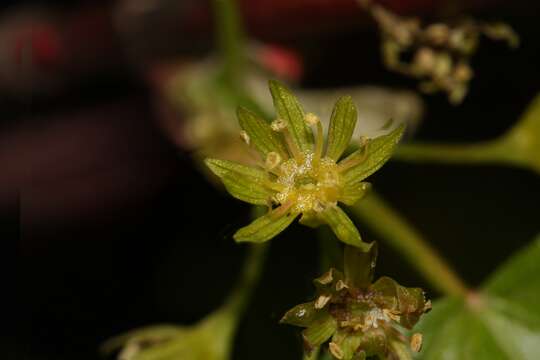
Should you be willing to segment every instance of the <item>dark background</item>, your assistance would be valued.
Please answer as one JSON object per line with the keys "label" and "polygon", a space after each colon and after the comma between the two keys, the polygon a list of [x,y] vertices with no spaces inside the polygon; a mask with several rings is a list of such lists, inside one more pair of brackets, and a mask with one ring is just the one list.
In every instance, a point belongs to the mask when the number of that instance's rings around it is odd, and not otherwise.
{"label": "dark background", "polygon": [[[98,359],[98,345],[107,338],[135,327],[164,322],[191,324],[219,305],[232,285],[241,263],[245,247],[234,244],[231,234],[249,221],[248,207],[213,188],[192,164],[189,154],[175,146],[156,124],[155,93],[116,44],[108,55],[114,60],[102,60],[56,90],[44,93],[36,90],[15,92],[3,83],[0,155],[2,194],[1,240],[8,245],[4,294],[8,301],[2,326],[5,336],[0,344],[0,358],[21,360]],[[414,165],[392,161],[369,180],[445,256],[470,285],[477,285],[514,251],[532,240],[539,230],[538,209],[540,194],[537,175],[527,170],[498,166],[475,166]],[[517,120],[540,88],[540,34],[534,2],[517,2],[507,5],[485,2],[470,10],[477,18],[503,20],[515,27],[523,42],[517,52],[485,40],[472,64],[477,71],[468,97],[460,107],[449,106],[444,96],[426,96],[427,113],[417,138],[455,142],[485,140],[501,134]],[[293,305],[308,299],[312,292],[311,279],[319,274],[316,235],[296,224],[272,242],[267,266],[237,337],[233,359],[298,359],[300,346],[297,329],[276,324],[282,314]],[[309,36],[291,33],[289,39],[281,34],[275,37],[306,55],[304,84],[307,88],[368,83],[413,88],[416,83],[386,71],[380,63],[377,34],[373,26],[349,24]],[[377,273],[395,277],[406,286],[423,286],[434,299],[437,295],[400,256],[382,242]],[[190,44],[194,38],[209,38],[209,30],[175,35],[181,46],[168,51],[168,55],[201,54],[212,46],[211,42]],[[62,25],[87,11],[88,3],[70,2],[69,6],[52,8]],[[1,21],[23,2],[4,1]],[[52,68],[59,77],[71,78],[81,69],[65,71],[62,66]],[[113,30],[102,40],[118,44]],[[436,13],[433,3],[421,11],[430,14]],[[361,228],[367,239],[376,239]]]}

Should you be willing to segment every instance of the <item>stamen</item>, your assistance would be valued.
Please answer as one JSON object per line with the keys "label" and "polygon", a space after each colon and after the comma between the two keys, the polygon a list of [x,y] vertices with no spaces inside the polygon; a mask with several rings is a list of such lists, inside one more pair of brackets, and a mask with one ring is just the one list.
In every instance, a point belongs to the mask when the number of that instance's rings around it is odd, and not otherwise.
{"label": "stamen", "polygon": [[320,122],[319,118],[313,113],[307,113],[305,116],[305,120],[308,125],[313,126]]}
{"label": "stamen", "polygon": [[317,199],[314,203],[313,205],[313,209],[316,213],[320,213],[324,211],[327,208],[324,205],[321,201]]}
{"label": "stamen", "polygon": [[418,333],[416,333],[412,335],[410,342],[411,350],[418,353],[421,350],[422,346],[423,339],[422,334]]}
{"label": "stamen", "polygon": [[287,123],[282,119],[276,119],[271,124],[271,129],[277,132],[281,132],[284,138],[290,153],[295,159],[299,164],[304,162],[304,157],[291,135],[288,129]]}
{"label": "stamen", "polygon": [[280,164],[282,160],[280,155],[278,153],[274,152],[269,152],[267,155],[266,159],[265,164],[266,169],[270,171],[275,169]]}
{"label": "stamen", "polygon": [[368,156],[369,142],[367,142],[363,145],[362,152],[362,156],[347,160],[338,163],[338,171],[341,172],[345,171],[353,167],[362,163],[366,160]]}
{"label": "stamen", "polygon": [[305,115],[305,122],[309,125],[316,126],[316,132],[315,151],[313,159],[313,168],[317,168],[320,162],[322,155],[324,143],[324,134],[321,122],[319,118],[313,113],[309,113]]}
{"label": "stamen", "polygon": [[325,307],[327,303],[331,300],[331,296],[330,295],[322,294],[324,295],[320,295],[316,300],[314,306],[317,309],[321,309]]}
{"label": "stamen", "polygon": [[294,205],[292,201],[287,201],[280,206],[273,210],[272,215],[275,218],[277,218],[282,216],[288,212],[293,205]]}
{"label": "stamen", "polygon": [[240,136],[243,141],[249,146],[251,142],[251,140],[247,132],[243,130],[241,131],[240,132]]}
{"label": "stamen", "polygon": [[267,179],[263,180],[261,183],[269,189],[278,192],[283,192],[285,189],[286,191],[286,186],[276,182],[271,181]]}
{"label": "stamen", "polygon": [[332,355],[336,358],[339,359],[343,359],[344,355],[343,351],[338,344],[334,342],[330,342],[329,345],[329,350]]}
{"label": "stamen", "polygon": [[287,123],[282,119],[275,119],[271,124],[271,129],[276,132],[279,132],[287,128]]}

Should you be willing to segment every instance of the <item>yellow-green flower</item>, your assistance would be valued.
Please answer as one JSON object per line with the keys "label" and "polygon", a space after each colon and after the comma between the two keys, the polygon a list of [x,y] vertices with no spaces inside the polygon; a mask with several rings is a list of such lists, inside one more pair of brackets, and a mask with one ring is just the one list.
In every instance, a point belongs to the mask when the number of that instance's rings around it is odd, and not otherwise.
{"label": "yellow-green flower", "polygon": [[366,139],[362,147],[343,159],[341,157],[349,145],[357,119],[357,110],[350,97],[342,97],[336,103],[330,121],[326,144],[322,125],[316,115],[305,112],[294,95],[282,85],[270,80],[270,90],[277,113],[278,119],[270,123],[244,108],[239,108],[237,113],[242,130],[241,135],[244,140],[255,148],[261,156],[258,167],[252,167],[224,160],[206,159],[206,164],[223,182],[229,193],[236,198],[255,205],[265,205],[269,207],[268,213],[235,233],[235,241],[263,242],[275,237],[301,215],[300,223],[313,227],[325,223],[329,225],[339,239],[345,243],[367,250],[370,246],[363,242],[357,228],[337,203],[352,205],[364,196],[370,185],[362,180],[376,171],[387,161],[403,132],[402,126],[387,135],[373,139]]}
{"label": "yellow-green flower", "polygon": [[382,277],[372,283],[374,266],[376,259],[376,245],[368,252],[363,252],[351,247],[346,247],[344,259],[344,272],[332,269],[314,281],[317,291],[315,300],[297,306],[287,312],[280,322],[306,328],[302,333],[306,359],[315,359],[322,345],[328,341],[328,350],[334,359],[345,360],[364,360],[370,356],[376,356],[381,359],[412,360],[411,350],[417,352],[421,349],[422,337],[418,332],[409,338],[401,332],[400,328],[412,329],[422,315],[431,308],[430,302],[425,299],[423,291],[418,288],[405,288],[389,277]]}

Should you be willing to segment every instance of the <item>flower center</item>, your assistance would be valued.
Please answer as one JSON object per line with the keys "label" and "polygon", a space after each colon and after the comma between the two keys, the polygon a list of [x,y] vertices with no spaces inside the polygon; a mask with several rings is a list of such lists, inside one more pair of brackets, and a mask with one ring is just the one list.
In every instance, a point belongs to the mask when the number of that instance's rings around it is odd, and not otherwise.
{"label": "flower center", "polygon": [[328,206],[336,203],[341,191],[341,178],[336,163],[331,159],[326,157],[321,159],[315,164],[313,161],[314,157],[314,153],[306,153],[304,157],[304,161],[300,163],[295,159],[291,158],[281,164],[280,169],[280,173],[276,182],[284,186],[284,190],[275,195],[275,199],[279,204],[290,203],[294,204],[291,211],[298,212],[308,212],[312,211],[319,212]]}

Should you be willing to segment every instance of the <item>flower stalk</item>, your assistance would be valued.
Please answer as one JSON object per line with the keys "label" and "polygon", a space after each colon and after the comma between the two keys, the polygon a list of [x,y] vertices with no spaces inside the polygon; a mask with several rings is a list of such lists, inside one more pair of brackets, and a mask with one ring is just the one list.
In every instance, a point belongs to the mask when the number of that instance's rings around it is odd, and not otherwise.
{"label": "flower stalk", "polygon": [[214,11],[215,15],[216,33],[217,39],[221,54],[224,59],[224,74],[228,84],[234,87],[241,78],[245,61],[244,48],[244,36],[237,4],[236,0],[213,0]]}
{"label": "flower stalk", "polygon": [[442,257],[423,239],[421,235],[404,220],[380,197],[373,190],[365,199],[352,207],[351,212],[360,222],[366,225],[379,235],[386,242],[393,247],[408,260],[433,287],[446,295],[465,297],[468,292],[467,286]]}

